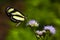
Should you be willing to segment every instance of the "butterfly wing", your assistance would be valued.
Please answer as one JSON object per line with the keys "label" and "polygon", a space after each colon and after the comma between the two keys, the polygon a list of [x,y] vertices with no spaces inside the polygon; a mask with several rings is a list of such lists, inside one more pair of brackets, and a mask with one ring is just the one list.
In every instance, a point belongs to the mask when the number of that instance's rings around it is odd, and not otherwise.
{"label": "butterfly wing", "polygon": [[22,21],[25,21],[25,16],[19,11],[11,7],[8,7],[6,10],[6,12],[8,16],[10,19],[11,20],[14,22],[18,23]]}

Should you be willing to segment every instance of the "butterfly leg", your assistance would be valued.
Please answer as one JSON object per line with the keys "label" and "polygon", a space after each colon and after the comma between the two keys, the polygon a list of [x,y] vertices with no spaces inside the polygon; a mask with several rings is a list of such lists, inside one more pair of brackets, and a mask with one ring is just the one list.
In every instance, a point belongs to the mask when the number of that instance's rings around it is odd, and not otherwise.
{"label": "butterfly leg", "polygon": [[17,27],[22,23],[20,22],[15,26]]}

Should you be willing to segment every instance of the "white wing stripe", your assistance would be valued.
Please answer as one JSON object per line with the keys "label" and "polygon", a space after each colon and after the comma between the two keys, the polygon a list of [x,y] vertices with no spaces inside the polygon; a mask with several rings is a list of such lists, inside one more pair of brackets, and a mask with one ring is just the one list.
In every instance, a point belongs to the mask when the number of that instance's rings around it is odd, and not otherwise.
{"label": "white wing stripe", "polygon": [[12,8],[8,10],[8,14],[9,13],[13,11],[15,10]]}
{"label": "white wing stripe", "polygon": [[24,17],[20,12],[16,12],[12,13],[12,15],[18,15]]}
{"label": "white wing stripe", "polygon": [[24,21],[25,19],[21,17],[15,16],[12,17],[17,20]]}

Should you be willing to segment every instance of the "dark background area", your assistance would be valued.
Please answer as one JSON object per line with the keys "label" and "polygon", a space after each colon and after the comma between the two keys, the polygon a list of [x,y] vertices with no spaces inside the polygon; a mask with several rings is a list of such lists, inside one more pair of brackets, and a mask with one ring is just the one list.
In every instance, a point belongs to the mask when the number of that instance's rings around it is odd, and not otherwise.
{"label": "dark background area", "polygon": [[17,0],[0,0],[0,40],[5,40],[6,37],[8,33],[10,28],[11,28],[9,24],[8,23],[10,22],[7,22],[9,19],[6,14],[5,11],[6,7],[10,6],[22,11],[23,13],[24,9],[24,6],[25,8],[23,1],[22,0],[18,1],[20,0],[15,1]]}

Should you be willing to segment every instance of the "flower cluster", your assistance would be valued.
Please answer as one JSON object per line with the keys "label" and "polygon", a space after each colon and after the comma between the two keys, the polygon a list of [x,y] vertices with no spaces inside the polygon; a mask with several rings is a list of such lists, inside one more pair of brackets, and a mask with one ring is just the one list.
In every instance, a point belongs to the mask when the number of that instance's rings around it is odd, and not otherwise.
{"label": "flower cluster", "polygon": [[56,31],[54,27],[52,26],[44,26],[44,30],[49,30],[51,34],[55,34]]}
{"label": "flower cluster", "polygon": [[[47,25],[49,26],[45,26],[44,25],[43,30],[36,30],[35,32],[37,35],[37,37],[42,36],[45,32],[46,34],[47,30],[51,33],[49,34],[53,34],[52,35],[56,33],[56,31],[54,27],[52,26]],[[29,25],[32,27],[35,27],[33,26],[38,27],[39,27],[39,23],[35,20],[31,20],[26,24]]]}
{"label": "flower cluster", "polygon": [[35,27],[33,26],[38,27],[39,25],[39,23],[38,22],[34,20],[31,20],[26,24],[29,25],[32,27]]}
{"label": "flower cluster", "polygon": [[44,30],[40,31],[38,30],[37,29],[36,34],[40,35],[44,35],[42,34],[47,32]]}

